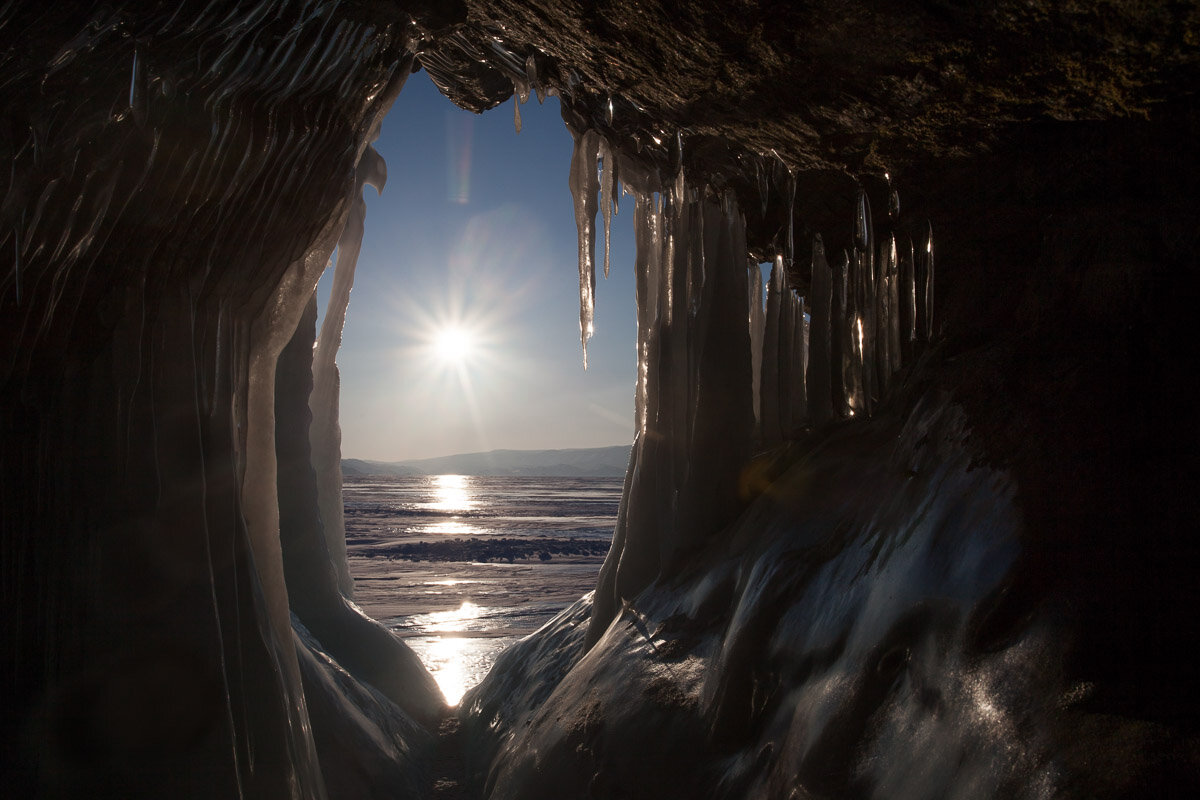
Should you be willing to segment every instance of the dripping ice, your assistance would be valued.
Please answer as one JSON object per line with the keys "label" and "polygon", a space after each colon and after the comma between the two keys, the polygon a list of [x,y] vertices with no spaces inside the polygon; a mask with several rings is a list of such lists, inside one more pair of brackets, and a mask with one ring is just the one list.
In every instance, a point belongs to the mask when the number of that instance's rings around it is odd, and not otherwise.
{"label": "dripping ice", "polygon": [[617,160],[610,145],[597,131],[590,129],[580,134],[572,130],[574,145],[568,182],[572,197],[578,234],[578,255],[581,341],[585,369],[587,365],[587,343],[594,331],[595,271],[594,255],[595,239],[595,218],[597,209],[601,210],[603,222],[603,271],[607,279],[610,269],[610,249],[612,216],[616,213],[618,177]]}
{"label": "dripping ice", "polygon": [[[577,223],[581,338],[585,353],[594,325],[596,211],[603,211],[606,274],[610,225],[619,172],[622,191],[632,196],[636,248],[637,368],[635,387],[635,440],[613,546],[601,574],[588,641],[594,643],[620,608],[657,577],[671,573],[687,551],[732,518],[738,506],[736,473],[753,452],[798,437],[804,430],[851,417],[870,416],[904,362],[931,333],[932,234],[928,232],[909,258],[896,236],[897,194],[889,194],[887,219],[875,224],[865,190],[854,205],[854,236],[849,250],[829,254],[818,234],[799,252],[792,238],[797,229],[789,218],[764,291],[760,267],[748,254],[745,220],[736,197],[728,191],[718,196],[689,183],[675,157],[669,176],[615,150],[595,130],[576,132],[569,180]],[[794,214],[796,178],[777,158],[756,172],[767,177],[754,200],[762,205],[771,192]]]}
{"label": "dripping ice", "polygon": [[573,201],[578,237],[578,259],[580,314],[580,330],[584,369],[587,365],[587,343],[593,334],[594,326],[595,267],[594,260],[595,216],[597,209],[597,193],[599,186],[596,164],[600,143],[599,133],[589,129],[581,133],[573,131],[574,143],[568,182]]}

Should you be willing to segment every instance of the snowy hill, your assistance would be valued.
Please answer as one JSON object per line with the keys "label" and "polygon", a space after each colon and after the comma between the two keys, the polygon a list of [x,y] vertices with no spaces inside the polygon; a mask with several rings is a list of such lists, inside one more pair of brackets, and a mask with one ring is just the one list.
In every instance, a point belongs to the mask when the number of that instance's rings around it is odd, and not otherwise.
{"label": "snowy hill", "polygon": [[482,476],[623,477],[627,466],[630,450],[629,446],[619,445],[609,447],[551,450],[495,450],[486,452],[461,454],[435,458],[395,462],[370,461],[357,459],[342,459],[342,473],[347,476],[376,475],[407,476],[419,475],[460,474]]}

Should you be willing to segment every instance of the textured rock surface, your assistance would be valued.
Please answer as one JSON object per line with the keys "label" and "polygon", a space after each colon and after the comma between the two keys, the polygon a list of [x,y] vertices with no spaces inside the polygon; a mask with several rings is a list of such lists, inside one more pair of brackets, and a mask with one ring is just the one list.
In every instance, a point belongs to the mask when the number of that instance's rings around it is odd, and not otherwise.
{"label": "textured rock surface", "polygon": [[741,143],[761,154],[776,150],[792,168],[896,168],[901,162],[981,151],[1013,125],[1042,120],[1077,120],[1143,116],[1162,100],[1189,94],[1196,75],[1200,11],[1194,3],[1106,3],[999,2],[985,8],[946,2],[850,3],[837,0],[797,3],[746,0],[725,4],[686,1],[569,3],[503,0],[496,2],[468,2],[467,38],[496,34],[507,46],[524,54],[535,48],[548,56],[564,84],[575,71],[580,95],[597,113],[609,95],[637,104],[658,125],[685,128],[690,136],[716,136]]}

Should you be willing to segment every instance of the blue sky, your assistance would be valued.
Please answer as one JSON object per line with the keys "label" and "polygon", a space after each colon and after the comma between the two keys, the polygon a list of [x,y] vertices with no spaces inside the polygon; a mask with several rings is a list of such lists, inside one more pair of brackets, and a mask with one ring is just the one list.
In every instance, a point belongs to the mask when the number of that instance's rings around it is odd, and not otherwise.
{"label": "blue sky", "polygon": [[[598,275],[596,331],[589,345],[589,369],[583,370],[579,339],[576,229],[567,181],[572,142],[553,97],[540,106],[534,96],[522,108],[522,133],[514,131],[512,100],[480,116],[457,108],[421,72],[412,76],[387,117],[375,146],[388,163],[388,183],[380,198],[368,187],[366,230],[340,351],[342,456],[380,460],[400,460],[498,448],[535,449],[602,446],[632,442],[636,327],[633,280],[632,197],[614,219],[611,276]],[[461,361],[440,356],[433,342],[449,326],[467,330],[472,349]],[[318,302],[325,305],[331,270],[319,285]]]}

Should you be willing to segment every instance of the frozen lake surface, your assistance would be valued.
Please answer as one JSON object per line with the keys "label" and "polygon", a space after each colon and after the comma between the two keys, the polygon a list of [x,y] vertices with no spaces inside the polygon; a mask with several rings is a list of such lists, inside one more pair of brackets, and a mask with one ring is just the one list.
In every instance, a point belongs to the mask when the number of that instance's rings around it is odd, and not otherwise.
{"label": "frozen lake surface", "polygon": [[414,477],[345,477],[343,491],[350,572],[355,580],[355,603],[398,633],[421,657],[452,704],[484,677],[501,650],[539,627],[592,588],[611,538],[622,488],[619,478],[543,478],[442,475]]}

